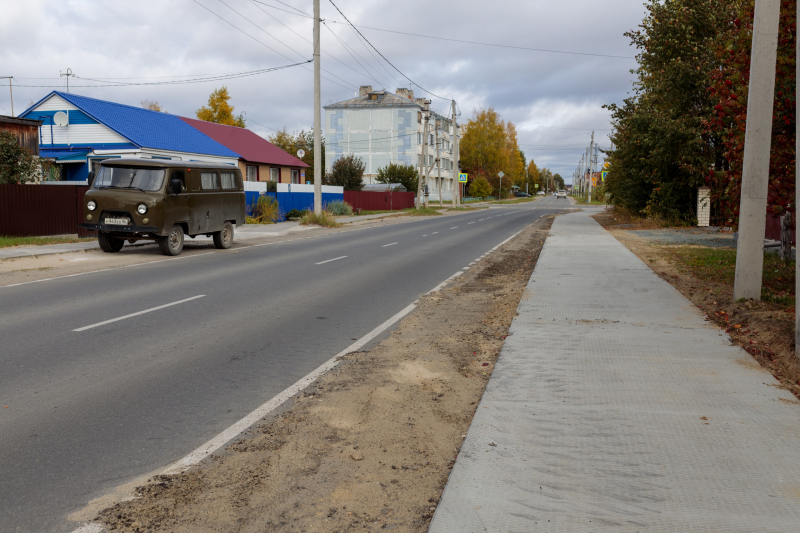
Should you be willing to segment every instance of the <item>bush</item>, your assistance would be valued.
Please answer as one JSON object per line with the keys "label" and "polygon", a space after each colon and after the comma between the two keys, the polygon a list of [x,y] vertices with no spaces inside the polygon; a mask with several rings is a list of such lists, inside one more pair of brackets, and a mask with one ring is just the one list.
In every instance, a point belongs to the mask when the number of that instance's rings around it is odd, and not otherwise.
{"label": "bush", "polygon": [[353,213],[353,208],[347,202],[341,201],[332,201],[334,202],[329,202],[324,205],[323,209],[332,215],[337,216],[351,216]]}
{"label": "bush", "polygon": [[267,181],[267,192],[277,192],[277,182],[273,181]]}
{"label": "bush", "polygon": [[298,219],[303,217],[305,213],[296,209],[293,209],[286,213],[285,218],[288,219]]}
{"label": "bush", "polygon": [[389,165],[378,169],[376,181],[379,183],[400,183],[406,188],[408,192],[412,192],[416,194],[418,186],[418,170],[414,167],[410,165],[401,165],[394,163],[390,163]]}
{"label": "bush", "polygon": [[363,176],[365,169],[365,163],[360,157],[356,157],[353,153],[349,155],[339,158],[333,163],[331,171],[327,178],[328,185],[341,186],[348,191],[360,191],[363,187]]}
{"label": "bush", "polygon": [[250,224],[267,224],[276,223],[280,217],[279,205],[276,199],[270,196],[259,196],[257,202],[251,206],[250,205],[251,216],[247,217],[246,222]]}
{"label": "bush", "polygon": [[3,129],[0,133],[0,184],[18,184],[32,182],[42,179],[49,181],[56,170],[54,164],[50,161],[37,156],[25,148],[19,145],[16,136]]}
{"label": "bush", "polygon": [[323,211],[318,215],[311,211],[305,211],[301,220],[301,225],[318,225],[324,227],[338,227],[342,225],[335,220],[332,216],[325,211]]}
{"label": "bush", "polygon": [[492,194],[492,186],[485,177],[479,175],[470,185],[469,190],[472,196],[485,198]]}

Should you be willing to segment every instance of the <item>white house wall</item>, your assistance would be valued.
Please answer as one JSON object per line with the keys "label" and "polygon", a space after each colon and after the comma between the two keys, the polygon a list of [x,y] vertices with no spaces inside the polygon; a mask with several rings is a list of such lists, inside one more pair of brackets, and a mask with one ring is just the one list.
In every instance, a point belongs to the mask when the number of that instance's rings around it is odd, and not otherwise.
{"label": "white house wall", "polygon": [[[73,145],[71,146],[106,144],[130,144],[129,140],[102,124],[95,121],[76,107],[57,95],[53,95],[32,110],[32,115],[26,118],[37,118],[37,113],[62,111],[70,113],[70,119],[74,115],[80,116],[80,122],[63,127],[46,123],[40,127],[40,144],[45,148],[51,145]],[[87,119],[93,123],[85,123]]]}

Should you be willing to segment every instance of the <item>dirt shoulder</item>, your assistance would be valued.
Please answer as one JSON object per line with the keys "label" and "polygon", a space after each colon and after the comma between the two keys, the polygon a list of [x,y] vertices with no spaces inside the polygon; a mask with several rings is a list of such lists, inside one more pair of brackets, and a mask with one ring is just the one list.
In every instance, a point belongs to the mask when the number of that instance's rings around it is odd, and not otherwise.
{"label": "dirt shoulder", "polygon": [[215,531],[259,532],[268,531],[317,532],[379,530],[426,532],[427,528],[504,341],[554,217],[540,219],[446,287],[419,300],[417,309],[401,321],[389,337],[371,350],[346,355],[339,366],[293,399],[287,411],[266,421],[193,470],[174,476],[158,476],[136,490],[138,497],[103,511],[98,520],[114,531],[210,532]]}
{"label": "dirt shoulder", "polygon": [[[645,238],[631,232],[629,228],[615,228],[615,221],[609,211],[594,216],[610,233],[649,266],[663,279],[672,285],[691,301],[743,348],[764,368],[773,374],[781,383],[780,387],[789,390],[800,400],[800,361],[795,357],[794,334],[795,309],[779,303],[753,300],[734,302],[733,297],[733,279],[729,272],[711,279],[697,275],[697,269],[687,268],[681,257],[695,256],[712,248],[695,245],[664,245],[652,238]],[[730,265],[722,268],[734,268]]]}

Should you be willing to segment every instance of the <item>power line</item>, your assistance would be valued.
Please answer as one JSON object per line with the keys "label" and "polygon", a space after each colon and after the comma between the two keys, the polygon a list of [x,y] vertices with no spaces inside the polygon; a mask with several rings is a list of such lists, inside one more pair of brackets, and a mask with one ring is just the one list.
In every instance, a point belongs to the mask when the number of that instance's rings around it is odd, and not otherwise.
{"label": "power line", "polygon": [[380,85],[383,85],[383,82],[378,81],[373,75],[368,73],[366,66],[356,59],[354,53],[360,57],[361,57],[358,53],[353,50],[331,29],[323,22],[323,24],[325,27],[343,47],[350,55],[362,68],[367,77],[371,79]]}
{"label": "power line", "polygon": [[452,101],[452,99],[439,96],[429,91],[413,81],[395,66],[368,40],[361,33],[349,20],[332,0],[329,0],[330,2],[343,17],[351,27],[353,27],[358,34],[390,65],[413,85],[415,85],[423,91],[439,99]]}
{"label": "power line", "polygon": [[[607,54],[601,54],[550,49],[537,48],[520,46],[497,43],[482,42],[419,34],[359,25],[356,27],[372,30],[430,39],[442,40],[447,41],[484,46],[497,47],[551,53],[597,57],[601,57],[627,59],[635,59],[635,56],[627,56]],[[259,1],[259,3],[271,8],[287,12],[294,15],[314,18],[304,13],[300,14],[282,9]],[[326,20],[326,22],[341,24],[349,24],[355,27],[352,23],[332,20]]]}
{"label": "power line", "polygon": [[[73,87],[82,87],[86,88],[97,87],[147,86],[156,85],[178,85],[196,83],[200,83],[210,81],[217,81],[252,76],[284,69],[309,63],[311,60],[302,62],[259,70],[239,73],[230,75],[224,75],[184,80],[175,80],[155,82],[143,82],[139,83],[127,82],[110,82],[106,79],[87,78],[79,76],[75,76],[76,78],[89,81],[96,81],[102,83],[91,85],[73,85]],[[64,86],[60,85],[30,85],[14,84],[14,86],[23,87],[50,88],[60,88]]]}

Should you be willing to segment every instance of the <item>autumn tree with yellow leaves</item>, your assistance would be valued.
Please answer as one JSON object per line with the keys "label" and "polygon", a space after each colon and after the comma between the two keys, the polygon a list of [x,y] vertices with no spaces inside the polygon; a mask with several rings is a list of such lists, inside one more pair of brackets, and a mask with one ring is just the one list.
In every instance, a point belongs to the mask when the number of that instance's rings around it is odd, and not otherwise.
{"label": "autumn tree with yellow leaves", "polygon": [[245,119],[243,114],[234,115],[234,107],[229,104],[230,96],[227,87],[223,86],[213,91],[209,97],[208,105],[202,107],[195,112],[198,119],[210,122],[227,125],[245,128]]}
{"label": "autumn tree with yellow leaves", "polygon": [[[476,109],[473,116],[463,128],[464,135],[460,143],[460,151],[461,169],[475,179],[481,177],[487,180],[492,187],[494,196],[502,197],[507,196],[513,184],[525,183],[525,163],[524,156],[518,146],[516,127],[512,122],[505,123],[493,108],[484,109]],[[497,174],[502,171],[504,175],[502,182],[502,191],[500,191],[501,181]]]}

